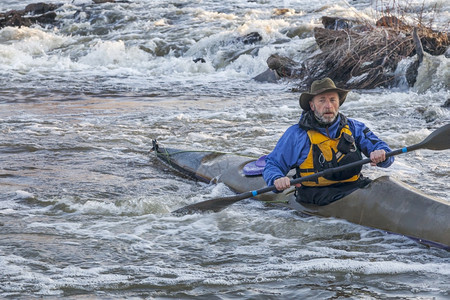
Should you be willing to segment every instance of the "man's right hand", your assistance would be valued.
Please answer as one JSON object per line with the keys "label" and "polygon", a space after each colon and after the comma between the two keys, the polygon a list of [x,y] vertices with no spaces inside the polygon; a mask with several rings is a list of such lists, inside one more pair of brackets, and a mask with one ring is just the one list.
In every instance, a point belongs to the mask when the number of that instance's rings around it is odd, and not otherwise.
{"label": "man's right hand", "polygon": [[[289,177],[288,178],[287,176],[278,178],[274,181],[274,185],[278,191],[282,191],[290,187],[290,181]],[[301,184],[297,184],[294,186],[299,187],[301,186]]]}

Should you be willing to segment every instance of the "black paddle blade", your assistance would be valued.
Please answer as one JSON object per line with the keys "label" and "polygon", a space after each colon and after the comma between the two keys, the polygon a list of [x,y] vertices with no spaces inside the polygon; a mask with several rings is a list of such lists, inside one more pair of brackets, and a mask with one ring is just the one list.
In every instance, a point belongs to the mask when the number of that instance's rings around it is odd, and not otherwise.
{"label": "black paddle blade", "polygon": [[450,149],[450,124],[446,124],[433,132],[421,143],[420,142],[421,148],[424,148],[432,150],[443,150]]}
{"label": "black paddle blade", "polygon": [[234,196],[217,198],[204,201],[186,206],[176,210],[171,213],[177,215],[184,215],[189,214],[202,213],[208,211],[214,212],[218,212],[224,209],[230,205],[243,199],[241,194]]}

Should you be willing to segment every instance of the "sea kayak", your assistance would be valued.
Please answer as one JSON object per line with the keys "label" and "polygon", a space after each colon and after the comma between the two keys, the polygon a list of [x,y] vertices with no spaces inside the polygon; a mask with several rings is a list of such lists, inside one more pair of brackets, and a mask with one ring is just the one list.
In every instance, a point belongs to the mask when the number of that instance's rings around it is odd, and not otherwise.
{"label": "sea kayak", "polygon": [[[450,250],[450,203],[441,199],[426,194],[398,180],[386,176],[382,176],[374,180],[368,185],[333,203],[323,206],[298,203],[295,199],[292,189],[279,193],[267,193],[259,195],[253,198],[274,205],[293,209],[303,214],[344,219],[350,222],[368,227],[406,236],[424,244]],[[209,183],[221,182],[237,193],[260,189],[266,185],[261,175],[246,175],[243,169],[258,159],[226,153],[210,151],[195,151],[166,148],[159,145],[154,141],[153,149],[159,159],[180,172],[197,180]]]}

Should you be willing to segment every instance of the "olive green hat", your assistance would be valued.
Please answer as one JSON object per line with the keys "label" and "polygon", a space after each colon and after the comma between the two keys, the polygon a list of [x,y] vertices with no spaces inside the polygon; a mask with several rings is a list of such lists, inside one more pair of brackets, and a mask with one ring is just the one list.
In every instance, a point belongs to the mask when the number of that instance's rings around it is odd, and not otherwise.
{"label": "olive green hat", "polygon": [[306,111],[311,110],[309,102],[311,101],[314,96],[327,92],[332,92],[334,91],[338,93],[339,97],[339,105],[342,105],[345,100],[349,90],[341,89],[336,87],[334,82],[330,78],[326,77],[325,79],[317,80],[312,83],[310,92],[303,92],[299,99],[299,103],[302,109]]}

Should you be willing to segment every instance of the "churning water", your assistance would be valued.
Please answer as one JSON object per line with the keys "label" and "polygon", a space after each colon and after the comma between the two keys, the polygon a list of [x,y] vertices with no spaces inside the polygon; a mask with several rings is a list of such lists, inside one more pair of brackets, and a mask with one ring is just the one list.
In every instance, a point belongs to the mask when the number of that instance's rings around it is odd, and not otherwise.
{"label": "churning water", "polygon": [[[289,211],[270,208],[251,200],[238,203],[219,213],[174,217],[169,212],[184,205],[232,193],[225,186],[196,183],[170,170],[149,153],[152,138],[166,146],[186,149],[217,150],[256,156],[268,153],[288,126],[297,122],[299,116],[298,93],[291,92],[296,82],[258,83],[251,79],[267,69],[266,58],[275,53],[300,61],[306,58],[314,44],[312,29],[319,25],[323,15],[376,20],[381,1],[236,0],[232,1],[137,0],[94,5],[90,0],[47,1],[65,4],[57,10],[59,26],[0,29],[0,298],[132,298],[275,299],[284,298],[445,299],[450,296],[450,254],[444,250],[425,247],[406,238],[332,219],[306,218]],[[364,122],[394,149],[414,144],[450,120],[449,108],[440,107],[449,97],[449,58],[427,55],[419,70],[418,81],[414,87],[351,92],[342,108],[343,113]],[[450,176],[450,151],[419,150],[396,158],[396,163],[390,169],[364,168],[365,176],[390,175],[432,195],[448,200]],[[445,27],[449,17],[449,6],[445,1],[408,1],[410,18],[414,17],[424,3],[437,28]],[[22,8],[31,1],[1,0],[0,12]],[[252,44],[242,43],[242,37],[257,31],[263,40]],[[286,34],[291,28],[303,33],[290,37]],[[437,14],[430,12],[435,3],[441,8]],[[284,14],[277,14],[279,8],[289,8]],[[193,61],[203,57],[204,63]]]}

